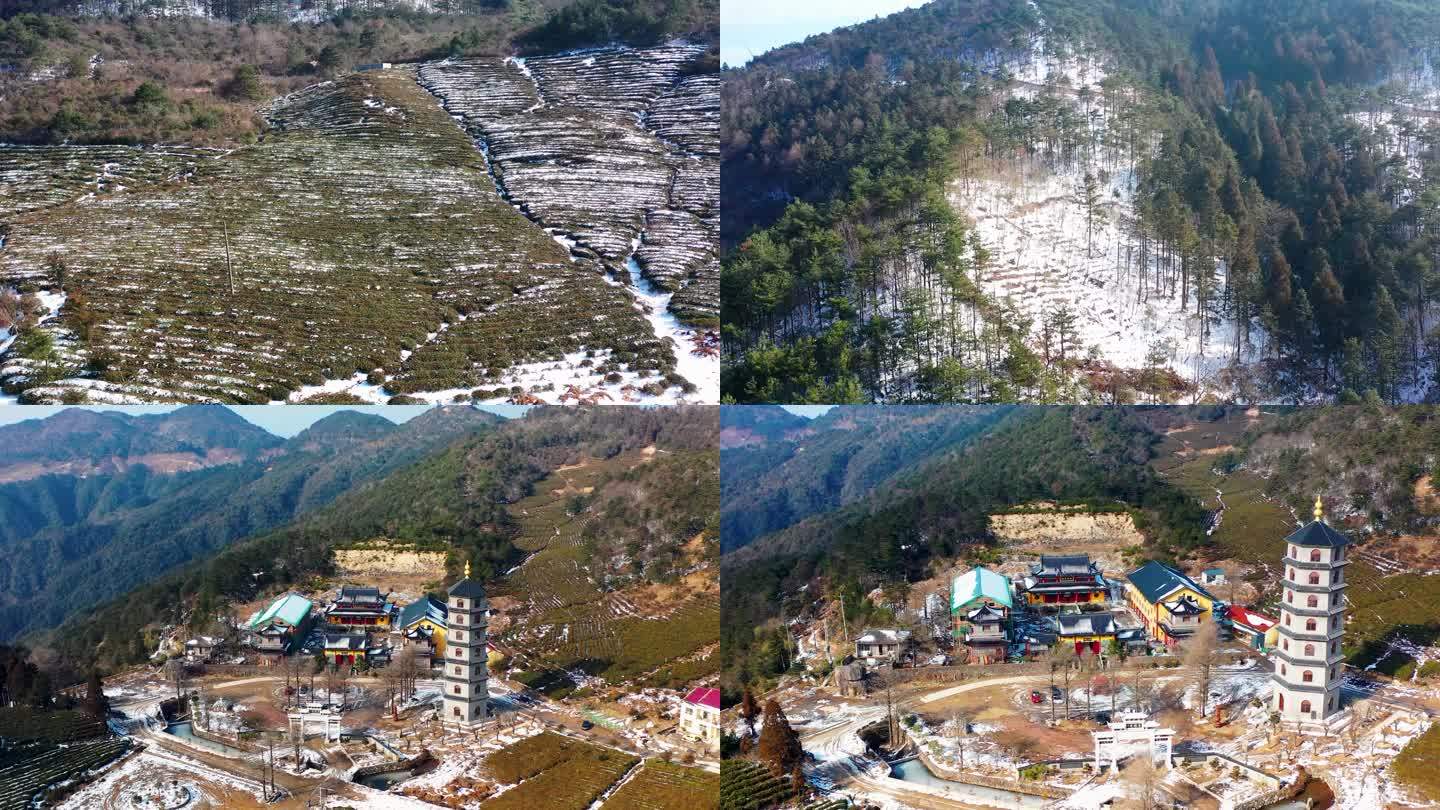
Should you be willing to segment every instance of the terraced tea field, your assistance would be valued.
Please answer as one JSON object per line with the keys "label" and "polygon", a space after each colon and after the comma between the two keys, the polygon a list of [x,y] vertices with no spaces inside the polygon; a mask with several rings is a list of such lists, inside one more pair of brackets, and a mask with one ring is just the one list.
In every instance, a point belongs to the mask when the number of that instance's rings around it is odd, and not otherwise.
{"label": "terraced tea field", "polygon": [[[1172,434],[1158,448],[1154,465],[1169,480],[1213,510],[1224,509],[1212,537],[1224,555],[1255,568],[1254,580],[1269,587],[1262,592],[1267,600],[1279,599],[1275,586],[1282,574],[1283,539],[1297,527],[1296,518],[1284,505],[1265,497],[1265,480],[1243,469],[1221,474],[1215,469],[1222,450],[1239,440],[1244,431],[1244,422],[1204,423],[1195,430]],[[1403,569],[1366,553],[1363,545],[1351,552],[1352,563],[1346,569],[1350,610],[1343,648],[1351,665],[1367,666],[1385,651],[1387,638],[1397,633],[1415,641],[1431,643],[1440,636],[1440,593],[1432,576]],[[1394,654],[1381,665],[1382,671],[1392,671],[1410,659]]]}
{"label": "terraced tea field", "polygon": [[720,810],[759,810],[780,805],[793,797],[794,793],[788,780],[772,775],[766,766],[752,760],[728,759],[721,762],[719,802]]}
{"label": "terraced tea field", "polygon": [[611,48],[522,60],[478,59],[424,65],[419,78],[482,144],[506,196],[541,225],[564,237],[579,258],[597,257],[622,280],[633,269],[671,297],[666,305],[685,324],[709,328],[718,324],[719,77],[715,74],[686,75],[691,64],[704,54],[702,47],[674,44],[648,49]]}
{"label": "terraced tea field", "polygon": [[31,799],[51,785],[107,763],[128,749],[130,742],[127,738],[103,738],[63,744],[13,765],[0,769],[0,810],[16,810],[31,807]]}
{"label": "terraced tea field", "polygon": [[[716,246],[707,228],[718,223],[708,157],[692,150],[706,139],[704,76],[682,81],[678,69],[696,49],[677,46],[629,61],[660,78],[622,89],[635,95],[633,116],[556,106],[536,110],[513,128],[505,162],[494,163],[416,80],[443,68],[435,65],[350,75],[273,101],[263,110],[271,128],[260,143],[231,152],[113,147],[0,148],[0,287],[67,293],[62,309],[38,328],[49,340],[18,340],[0,358],[0,385],[25,401],[384,401],[400,395],[433,401],[669,401],[709,396],[711,364],[718,394],[718,359],[696,347],[694,330],[670,328],[674,313],[718,313],[718,275],[706,276]],[[551,149],[578,150],[591,168],[565,167],[578,184],[604,182],[612,216],[584,225],[585,207],[531,217],[549,183],[541,166],[562,156],[520,153],[552,140]],[[548,82],[566,103],[608,105],[604,83],[624,77],[604,70],[566,85],[562,56],[537,84],[512,62],[525,110]],[[661,291],[622,271],[653,213],[657,230],[646,265]],[[485,75],[451,76],[450,87],[492,98]],[[641,127],[643,113],[663,96],[655,114],[671,145]],[[517,209],[499,178],[536,199]],[[585,122],[563,139],[545,121],[566,130],[573,115]],[[579,246],[582,236],[605,246],[602,257]],[[562,194],[584,201],[578,185]]]}
{"label": "terraced tea field", "polygon": [[719,776],[697,768],[686,767],[656,759],[648,759],[641,770],[623,785],[602,804],[600,810],[683,810],[715,806],[719,790]]}
{"label": "terraced tea field", "polygon": [[[481,803],[482,810],[520,810],[542,807],[558,810],[582,810],[588,807],[641,761],[637,758],[618,751],[546,733],[511,747],[526,746],[524,751],[503,750],[489,756],[485,765],[496,774],[524,773],[519,785]],[[523,767],[514,763],[517,758],[524,760]]]}
{"label": "terraced tea field", "polygon": [[501,642],[519,652],[527,671],[584,672],[614,683],[638,679],[653,671],[666,670],[666,679],[693,680],[715,671],[714,657],[702,654],[719,640],[719,595],[691,592],[660,612],[639,609],[623,591],[606,591],[586,564],[583,533],[586,517],[568,513],[573,497],[587,493],[603,478],[645,462],[645,454],[631,453],[558,471],[536,485],[536,493],[512,505],[510,512],[522,529],[516,545],[531,556],[492,590],[492,597],[507,596],[523,601],[523,615],[502,635]]}

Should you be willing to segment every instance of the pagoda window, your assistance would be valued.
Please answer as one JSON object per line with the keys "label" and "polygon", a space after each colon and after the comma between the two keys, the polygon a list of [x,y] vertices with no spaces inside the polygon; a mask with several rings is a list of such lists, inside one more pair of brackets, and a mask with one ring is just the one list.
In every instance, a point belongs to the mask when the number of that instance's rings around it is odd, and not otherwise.
{"label": "pagoda window", "polygon": [[1312,571],[1309,576],[1309,584],[1314,585],[1320,584],[1320,577],[1318,572]]}
{"label": "pagoda window", "polygon": [[1311,632],[1316,631],[1317,627],[1317,623],[1315,619],[1311,618],[1312,619],[1307,619],[1305,630]]}
{"label": "pagoda window", "polygon": [[1308,657],[1314,655],[1314,644],[1306,644],[1304,650],[1304,654]]}
{"label": "pagoda window", "polygon": [[457,601],[457,608],[465,608],[465,602],[463,598],[459,598]]}
{"label": "pagoda window", "polygon": [[1304,700],[1301,704],[1300,710],[1302,714],[1310,714],[1312,703],[1308,700]]}
{"label": "pagoda window", "polygon": [[1309,670],[1305,670],[1302,674],[1302,682],[1307,683],[1313,682],[1313,672]]}
{"label": "pagoda window", "polygon": [[1318,607],[1318,597],[1314,595],[1310,595],[1307,599],[1307,607],[1312,608]]}
{"label": "pagoda window", "polygon": [[1312,549],[1310,553],[1310,562],[1321,562],[1321,553],[1319,549]]}

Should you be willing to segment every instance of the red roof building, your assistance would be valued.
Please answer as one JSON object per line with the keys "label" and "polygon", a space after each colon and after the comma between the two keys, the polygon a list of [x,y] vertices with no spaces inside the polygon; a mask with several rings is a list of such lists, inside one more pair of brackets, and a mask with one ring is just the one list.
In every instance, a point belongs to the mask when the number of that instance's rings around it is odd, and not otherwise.
{"label": "red roof building", "polygon": [[718,711],[720,708],[721,693],[717,688],[696,687],[683,698],[687,702],[702,706],[708,707]]}
{"label": "red roof building", "polygon": [[681,704],[680,731],[686,737],[704,743],[713,748],[713,752],[718,754],[720,735],[720,692],[717,688],[697,687],[686,694]]}
{"label": "red roof building", "polygon": [[1254,649],[1265,652],[1274,647],[1278,638],[1277,620],[1273,618],[1238,605],[1230,605],[1225,613],[1236,639],[1242,640]]}

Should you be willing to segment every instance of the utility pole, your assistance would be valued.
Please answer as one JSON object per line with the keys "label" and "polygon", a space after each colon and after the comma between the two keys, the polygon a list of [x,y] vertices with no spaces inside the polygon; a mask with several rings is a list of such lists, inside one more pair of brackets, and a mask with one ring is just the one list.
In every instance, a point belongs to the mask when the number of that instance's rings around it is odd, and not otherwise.
{"label": "utility pole", "polygon": [[829,621],[828,615],[822,619],[822,630],[826,650],[831,670],[834,670],[835,665],[832,646],[828,631]]}
{"label": "utility pole", "polygon": [[842,621],[842,632],[847,645],[849,644],[850,635],[848,631],[848,620],[846,616],[844,599],[843,594],[839,597],[840,605],[840,614]]}
{"label": "utility pole", "polygon": [[889,738],[889,742],[893,748],[896,742],[891,695],[891,688],[887,680],[885,689],[886,695],[887,719],[887,734]]}

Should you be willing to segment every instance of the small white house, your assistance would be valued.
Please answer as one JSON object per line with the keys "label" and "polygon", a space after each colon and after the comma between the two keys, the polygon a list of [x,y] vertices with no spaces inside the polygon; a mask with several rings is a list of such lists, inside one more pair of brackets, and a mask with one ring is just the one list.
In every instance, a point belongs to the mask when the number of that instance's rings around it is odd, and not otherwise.
{"label": "small white house", "polygon": [[201,635],[190,639],[185,642],[185,658],[191,661],[200,662],[209,660],[220,643],[220,638]]}
{"label": "small white house", "polygon": [[878,663],[893,663],[899,660],[909,651],[913,644],[910,631],[894,629],[869,629],[855,640],[855,654],[857,658]]}

